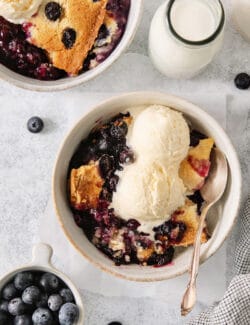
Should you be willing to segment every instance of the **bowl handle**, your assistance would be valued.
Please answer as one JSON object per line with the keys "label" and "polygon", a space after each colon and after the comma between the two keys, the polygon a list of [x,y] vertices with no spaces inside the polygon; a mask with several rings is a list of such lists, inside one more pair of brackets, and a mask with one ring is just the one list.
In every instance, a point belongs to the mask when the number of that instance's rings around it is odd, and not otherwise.
{"label": "bowl handle", "polygon": [[31,264],[33,265],[40,266],[47,266],[51,267],[51,259],[53,252],[52,247],[44,243],[37,243],[33,248],[32,252],[32,256],[33,256]]}

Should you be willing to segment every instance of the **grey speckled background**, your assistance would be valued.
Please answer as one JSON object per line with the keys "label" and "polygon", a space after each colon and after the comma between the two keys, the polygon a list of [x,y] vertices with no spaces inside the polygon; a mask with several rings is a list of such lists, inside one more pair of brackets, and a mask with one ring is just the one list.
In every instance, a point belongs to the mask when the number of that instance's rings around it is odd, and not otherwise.
{"label": "grey speckled background", "polygon": [[[215,60],[204,73],[192,80],[186,81],[169,80],[154,70],[147,56],[147,39],[149,24],[155,10],[164,1],[158,0],[145,0],[144,15],[136,37],[129,49],[110,69],[101,76],[85,85],[65,92],[49,94],[38,94],[18,89],[0,81],[0,262],[0,275],[16,266],[25,263],[30,259],[30,252],[32,244],[36,243],[39,224],[39,217],[45,209],[50,196],[50,187],[52,167],[58,147],[71,122],[70,103],[74,96],[80,95],[84,98],[84,92],[118,92],[151,89],[164,91],[176,94],[202,92],[208,96],[216,92],[227,98],[227,130],[239,154],[243,175],[243,201],[247,197],[250,180],[250,142],[250,91],[243,92],[235,89],[232,81],[236,73],[243,71],[250,71],[250,47],[233,28],[230,19],[230,0],[224,0],[228,18],[224,46],[222,50]],[[172,321],[176,315],[169,315],[163,300],[154,299],[108,298],[85,291],[83,293],[87,311],[86,320],[86,325],[105,325],[109,321],[116,319],[122,321],[124,325],[139,325],[184,324],[184,320]],[[38,135],[33,135],[26,131],[26,120],[33,115],[38,115],[44,118],[46,127],[43,133]],[[233,258],[238,229],[237,225],[228,242],[227,276],[228,282],[233,274]],[[199,311],[205,306],[198,306]]]}

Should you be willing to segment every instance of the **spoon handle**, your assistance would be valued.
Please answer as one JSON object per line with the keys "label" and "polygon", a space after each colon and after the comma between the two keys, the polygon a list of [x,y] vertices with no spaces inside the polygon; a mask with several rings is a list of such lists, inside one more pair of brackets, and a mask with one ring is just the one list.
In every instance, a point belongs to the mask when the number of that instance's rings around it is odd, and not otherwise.
{"label": "spoon handle", "polygon": [[198,273],[200,257],[200,255],[201,237],[207,213],[211,205],[207,204],[203,209],[201,216],[200,216],[198,229],[196,235],[193,252],[191,265],[190,270],[190,280],[188,284],[187,288],[184,294],[181,306],[181,314],[182,316],[186,316],[193,308],[196,302],[196,280]]}

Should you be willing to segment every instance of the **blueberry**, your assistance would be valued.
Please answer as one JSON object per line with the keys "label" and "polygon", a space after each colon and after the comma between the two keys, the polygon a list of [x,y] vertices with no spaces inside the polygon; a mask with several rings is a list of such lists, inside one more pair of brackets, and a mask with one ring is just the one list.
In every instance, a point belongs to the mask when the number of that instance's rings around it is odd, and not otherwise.
{"label": "blueberry", "polygon": [[122,323],[118,322],[114,321],[116,322],[111,322],[107,325],[122,325]]}
{"label": "blueberry", "polygon": [[10,300],[18,296],[18,291],[15,286],[14,283],[9,283],[3,288],[2,292],[2,296],[4,299],[9,301]]}
{"label": "blueberry", "polygon": [[22,291],[28,287],[29,286],[33,284],[34,278],[33,274],[30,272],[21,272],[17,274],[14,279],[14,284],[17,289]]}
{"label": "blueberry", "polygon": [[52,325],[53,323],[53,316],[50,310],[46,308],[39,308],[35,310],[32,316],[32,320],[34,325]]}
{"label": "blueberry", "polygon": [[52,292],[56,291],[59,287],[60,283],[59,284],[59,280],[54,274],[50,273],[46,273],[44,274],[43,274],[40,280],[40,284],[46,292]]}
{"label": "blueberry", "polygon": [[104,178],[106,178],[108,174],[114,170],[114,160],[113,156],[110,156],[106,154],[105,154],[103,155],[102,155],[99,161],[99,164],[101,175]]}
{"label": "blueberry", "polygon": [[22,315],[23,314],[27,311],[27,307],[23,302],[21,298],[14,298],[9,302],[8,309],[9,313],[14,316],[18,315]]}
{"label": "blueberry", "polygon": [[73,294],[70,289],[66,288],[62,288],[64,289],[61,289],[59,293],[60,293],[60,294],[63,299],[64,303],[68,302],[72,302],[74,301],[74,297]]}
{"label": "blueberry", "polygon": [[241,73],[236,76],[234,81],[237,88],[240,89],[244,90],[249,88],[250,86],[250,76],[246,73]]}
{"label": "blueberry", "polygon": [[46,293],[41,293],[40,298],[36,303],[36,306],[37,308],[42,307],[47,307],[48,305],[48,294]]}
{"label": "blueberry", "polygon": [[50,296],[48,300],[48,306],[50,309],[50,310],[54,311],[58,311],[63,303],[63,298],[58,294],[54,294]]}
{"label": "blueberry", "polygon": [[0,325],[10,325],[12,324],[10,316],[5,312],[1,310],[0,311]]}
{"label": "blueberry", "polygon": [[95,145],[96,147],[96,151],[101,152],[106,152],[108,150],[109,144],[107,140],[108,139],[101,138],[99,139],[98,139]]}
{"label": "blueberry", "polygon": [[1,301],[0,302],[0,311],[3,311],[8,312],[8,301],[7,300],[3,300]]}
{"label": "blueberry", "polygon": [[106,25],[104,24],[102,24],[100,28],[98,33],[97,40],[106,39],[109,35],[110,34],[108,29]]}
{"label": "blueberry", "polygon": [[52,21],[55,21],[60,18],[62,12],[62,8],[59,3],[55,2],[50,2],[46,4],[45,9],[45,14],[48,19]]}
{"label": "blueberry", "polygon": [[33,133],[37,133],[41,132],[44,126],[44,124],[41,118],[36,116],[31,118],[30,118],[27,123],[28,130]]}
{"label": "blueberry", "polygon": [[119,176],[117,175],[113,175],[108,181],[108,186],[111,191],[116,191],[116,187],[119,181]]}
{"label": "blueberry", "polygon": [[132,230],[137,230],[137,229],[141,224],[135,219],[129,219],[126,224],[127,227]]}
{"label": "blueberry", "polygon": [[74,29],[70,28],[66,28],[63,32],[62,38],[62,42],[64,45],[66,49],[68,49],[72,48],[76,40],[76,31]]}
{"label": "blueberry", "polygon": [[31,316],[27,315],[19,315],[21,316],[16,316],[14,320],[14,325],[32,325],[32,323]]}
{"label": "blueberry", "polygon": [[110,129],[110,135],[115,138],[118,139],[125,137],[128,131],[128,127],[126,123],[124,121],[120,121],[122,122],[119,122],[119,124],[113,124]]}
{"label": "blueberry", "polygon": [[120,163],[124,164],[133,163],[135,160],[134,154],[132,150],[128,148],[126,148],[126,149],[120,152],[119,159]]}
{"label": "blueberry", "polygon": [[27,287],[23,292],[22,297],[23,302],[30,305],[33,305],[39,300],[40,296],[41,293],[39,288],[35,286],[29,286],[31,287]]}
{"label": "blueberry", "polygon": [[79,315],[78,307],[75,304],[71,303],[66,303],[60,308],[59,315],[59,321],[61,325],[73,325],[74,323],[77,319]]}

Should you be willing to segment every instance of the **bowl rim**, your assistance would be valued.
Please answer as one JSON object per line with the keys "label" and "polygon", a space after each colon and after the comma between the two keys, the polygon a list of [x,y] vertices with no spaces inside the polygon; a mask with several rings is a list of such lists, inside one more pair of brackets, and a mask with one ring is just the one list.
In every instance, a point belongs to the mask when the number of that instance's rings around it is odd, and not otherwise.
{"label": "bowl rim", "polygon": [[205,258],[200,257],[200,265],[202,264],[215,254],[221,247],[229,236],[238,218],[242,197],[242,175],[238,155],[233,145],[231,140],[227,134],[217,121],[212,116],[195,104],[190,101],[177,96],[162,92],[154,91],[138,91],[134,92],[128,92],[112,96],[100,102],[96,105],[91,107],[88,111],[84,112],[82,115],[66,134],[59,148],[55,161],[52,176],[52,197],[55,214],[58,221],[67,239],[75,249],[93,265],[113,276],[127,280],[139,282],[154,282],[166,280],[182,275],[189,270],[189,266],[186,267],[172,275],[165,275],[157,276],[157,278],[150,277],[140,277],[124,275],[105,266],[103,263],[95,261],[86,251],[81,249],[73,239],[63,223],[63,219],[59,211],[56,198],[56,178],[57,166],[62,152],[68,139],[73,131],[78,127],[83,124],[87,116],[92,114],[94,111],[98,111],[100,107],[105,106],[114,101],[120,100],[122,103],[123,98],[135,96],[146,96],[154,97],[164,95],[165,99],[176,101],[183,106],[185,105],[199,111],[207,119],[213,122],[215,128],[223,134],[231,153],[233,156],[236,169],[233,174],[237,174],[238,188],[238,198],[237,203],[235,206],[235,213],[232,219],[231,225],[227,232],[222,237],[219,244],[215,245],[211,253],[210,251]]}
{"label": "bowl rim", "polygon": [[24,76],[8,68],[2,64],[0,64],[0,79],[9,83],[15,86],[26,90],[42,92],[50,92],[66,90],[78,86],[87,82],[95,78],[101,74],[110,67],[113,63],[117,61],[122,54],[126,51],[132,42],[134,38],[140,23],[143,11],[144,0],[131,0],[131,5],[133,1],[134,8],[133,13],[133,17],[127,21],[132,23],[125,31],[119,43],[107,58],[100,64],[96,67],[90,70],[75,77],[68,77],[57,80],[51,81],[43,81]]}

